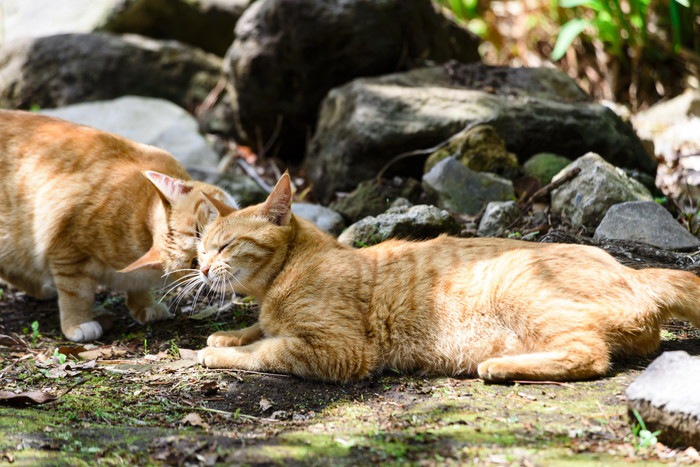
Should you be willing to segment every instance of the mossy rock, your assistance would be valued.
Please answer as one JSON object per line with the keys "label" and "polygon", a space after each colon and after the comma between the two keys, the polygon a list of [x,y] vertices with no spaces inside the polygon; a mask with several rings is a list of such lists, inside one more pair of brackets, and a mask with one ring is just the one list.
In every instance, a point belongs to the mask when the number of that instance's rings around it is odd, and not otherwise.
{"label": "mossy rock", "polygon": [[510,178],[518,172],[519,168],[517,157],[506,149],[504,140],[492,126],[486,125],[478,125],[466,132],[460,137],[452,141],[447,145],[431,154],[426,161],[424,172],[426,173],[439,162],[451,156],[455,156],[460,163],[474,171],[495,173]]}
{"label": "mossy rock", "polygon": [[538,180],[543,185],[550,183],[553,177],[572,162],[570,159],[551,153],[543,153],[534,154],[523,166],[525,174]]}
{"label": "mossy rock", "polygon": [[422,191],[420,183],[412,178],[402,179],[397,177],[392,180],[368,180],[360,183],[354,191],[328,206],[339,213],[348,221],[352,223],[369,216],[376,216],[386,211],[396,198],[406,198],[412,203],[418,202]]}

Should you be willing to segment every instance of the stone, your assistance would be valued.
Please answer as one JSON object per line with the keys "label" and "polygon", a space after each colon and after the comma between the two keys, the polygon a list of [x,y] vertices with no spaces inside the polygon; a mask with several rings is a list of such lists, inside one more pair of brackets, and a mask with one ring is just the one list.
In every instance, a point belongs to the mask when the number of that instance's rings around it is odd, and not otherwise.
{"label": "stone", "polygon": [[223,57],[234,40],[235,25],[245,10],[254,0],[122,0],[117,2],[117,7],[98,30],[116,33],[133,33],[159,39],[172,39],[196,47]]}
{"label": "stone", "polygon": [[129,139],[161,148],[169,152],[187,168],[215,168],[219,160],[218,156],[209,144],[199,132],[196,120],[183,109],[170,102],[161,99],[133,96],[126,96],[113,100],[84,103],[53,109],[42,110],[41,113],[123,136]]}
{"label": "stone", "polygon": [[200,169],[188,169],[191,176],[197,180],[216,185],[227,191],[238,202],[239,206],[244,207],[265,202],[269,193],[265,190],[246,174],[239,170],[235,170],[232,172],[221,173],[217,170],[204,170]]}
{"label": "stone", "polygon": [[233,42],[235,24],[251,0],[71,0],[63,3],[53,0],[2,0],[5,25],[5,41],[10,42],[18,39],[35,38],[70,33],[110,32],[119,34],[132,33],[159,39],[173,39],[222,56]]}
{"label": "stone", "polygon": [[567,75],[554,69],[492,67],[480,64],[449,64],[374,78],[361,78],[331,90],[321,104],[318,125],[309,145],[305,163],[317,200],[328,202],[337,191],[346,191],[361,181],[372,178],[388,161],[401,154],[421,149],[426,151],[393,164],[387,174],[420,177],[420,170],[430,149],[472,124],[487,124],[493,127],[505,141],[507,150],[516,154],[520,164],[539,152],[552,152],[573,160],[590,150],[596,152],[615,165],[655,173],[657,165],[630,127],[605,106],[590,102],[588,98]]}
{"label": "stone", "polygon": [[485,211],[478,226],[477,235],[481,237],[494,237],[501,236],[506,232],[510,225],[519,219],[522,215],[521,211],[518,207],[516,201],[507,201],[501,202],[495,201],[487,204]]}
{"label": "stone", "polygon": [[509,178],[517,174],[519,167],[517,157],[506,149],[504,140],[492,126],[486,125],[477,125],[466,132],[429,156],[426,162],[424,171],[428,172],[436,163],[448,157],[454,156],[461,164],[475,171],[482,172],[492,172]]}
{"label": "stone", "polygon": [[443,14],[428,0],[386,0],[369,2],[362,0],[259,0],[246,10],[236,25],[236,38],[226,56],[239,130],[244,143],[252,146],[260,141],[276,143],[280,148],[279,154],[288,159],[301,160],[306,143],[315,126],[320,102],[330,89],[358,77],[379,75],[424,65],[425,60],[440,63],[453,59],[468,62],[479,61],[478,38]]}
{"label": "stone", "polygon": [[292,203],[292,211],[295,216],[305,219],[313,223],[322,230],[335,236],[339,235],[345,227],[345,223],[341,215],[335,211],[326,207],[320,205],[309,203]]}
{"label": "stone", "polygon": [[554,176],[571,163],[570,159],[552,153],[543,152],[534,155],[524,163],[523,168],[525,175],[532,177],[538,180],[542,186],[549,184]]}
{"label": "stone", "polygon": [[352,223],[369,216],[375,216],[385,212],[392,202],[398,198],[405,198],[410,202],[415,203],[419,200],[422,190],[420,183],[412,178],[403,179],[395,176],[392,180],[382,180],[378,182],[374,179],[361,182],[354,191],[330,204],[330,208],[342,215],[348,222]]}
{"label": "stone", "polygon": [[627,240],[645,243],[660,248],[674,250],[692,249],[700,247],[700,240],[688,232],[686,228],[682,227],[665,208],[653,201],[632,201],[618,204],[611,206],[595,231],[594,240]]}
{"label": "stone", "polygon": [[338,241],[342,244],[354,247],[362,247],[374,245],[390,238],[396,238],[422,240],[433,238],[443,234],[457,234],[460,230],[460,226],[450,213],[431,205],[417,205],[409,208],[405,206],[392,208],[376,217],[368,217],[351,225],[339,236]]}
{"label": "stone", "polygon": [[[629,385],[626,391],[627,403],[630,412],[636,410],[640,415],[648,430],[652,432],[659,430],[658,440],[669,446],[689,446],[700,447],[700,394],[697,390],[700,386],[700,359],[692,357],[683,351],[667,351],[657,357],[641,375]],[[635,417],[630,416],[632,423],[636,423]]]}
{"label": "stone", "polygon": [[68,34],[14,41],[0,47],[0,107],[26,109],[34,107],[53,108],[81,102],[112,99],[126,95],[138,95],[166,99],[190,111],[194,110],[216,85],[220,77],[221,61],[218,57],[173,41],[158,41],[135,35],[116,36],[102,33]]}
{"label": "stone", "polygon": [[490,173],[475,172],[461,164],[454,158],[448,158],[437,163],[423,178],[423,186],[427,194],[435,197],[437,206],[454,212],[472,215],[476,215],[489,201],[504,201],[513,200],[515,196],[512,182]]}
{"label": "stone", "polygon": [[573,226],[583,229],[592,234],[611,206],[628,201],[653,201],[651,194],[641,183],[627,176],[624,171],[605,161],[599,154],[589,153],[574,161],[553,178],[553,183],[575,168],[579,168],[581,172],[574,178],[551,193],[551,210]]}

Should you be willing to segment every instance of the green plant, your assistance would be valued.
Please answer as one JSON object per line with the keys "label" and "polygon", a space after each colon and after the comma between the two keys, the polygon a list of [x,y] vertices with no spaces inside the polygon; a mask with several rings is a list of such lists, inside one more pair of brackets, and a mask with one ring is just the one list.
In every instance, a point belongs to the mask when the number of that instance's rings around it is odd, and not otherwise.
{"label": "green plant", "polygon": [[633,442],[636,451],[647,450],[654,447],[658,441],[657,436],[661,434],[661,430],[654,431],[653,433],[648,430],[641,416],[637,410],[633,408],[632,413],[637,421],[632,425]]}
{"label": "green plant", "polygon": [[180,353],[179,348],[177,344],[173,338],[172,340],[170,340],[169,352],[172,356],[176,358],[180,358]]}
{"label": "green plant", "polygon": [[[33,321],[30,325],[31,333],[30,337],[31,337],[33,345],[34,343],[35,345],[37,341],[40,336],[39,328],[39,324],[38,321]],[[28,333],[29,331],[28,329],[24,329],[25,333]]]}
{"label": "green plant", "polygon": [[147,355],[148,353],[148,345],[147,340],[148,339],[144,338],[144,344],[143,342],[144,350],[144,355]]}
{"label": "green plant", "polygon": [[465,23],[468,29],[480,37],[485,39],[488,29],[487,25],[479,8],[479,0],[437,0],[438,3],[451,11],[457,19]]}
{"label": "green plant", "polygon": [[63,364],[66,362],[67,358],[66,354],[60,353],[58,348],[55,348],[53,353],[52,356],[56,358],[59,364]]}
{"label": "green plant", "polygon": [[[649,8],[650,0],[628,0],[629,12],[624,11],[619,0],[562,0],[558,3],[562,8],[573,9],[581,6],[587,10],[583,13],[589,17],[576,16],[562,26],[551,56],[553,60],[560,60],[576,38],[587,29],[595,31],[596,37],[604,43],[609,53],[619,58],[626,59],[627,55],[625,43],[634,48],[645,47],[648,43],[648,32]],[[670,0],[674,3],[679,0]]]}

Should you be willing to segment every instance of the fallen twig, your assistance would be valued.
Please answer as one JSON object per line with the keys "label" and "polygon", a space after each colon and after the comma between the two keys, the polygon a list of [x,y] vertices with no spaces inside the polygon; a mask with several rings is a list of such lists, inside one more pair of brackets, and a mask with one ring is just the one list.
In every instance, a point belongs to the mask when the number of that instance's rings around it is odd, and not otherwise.
{"label": "fallen twig", "polygon": [[521,203],[521,211],[524,213],[528,212],[529,210],[536,201],[549,195],[554,190],[573,179],[580,173],[581,169],[579,168],[574,168],[555,181],[553,181],[539,189],[527,198]]}
{"label": "fallen twig", "polygon": [[260,177],[252,166],[242,158],[236,158],[237,163],[244,171],[251,178],[264,190],[268,193],[272,193],[272,187],[268,184]]}
{"label": "fallen twig", "polygon": [[511,382],[526,385],[526,384],[533,385],[554,385],[566,387],[573,389],[575,389],[574,385],[568,383],[556,381],[543,381],[521,380],[515,380]]}

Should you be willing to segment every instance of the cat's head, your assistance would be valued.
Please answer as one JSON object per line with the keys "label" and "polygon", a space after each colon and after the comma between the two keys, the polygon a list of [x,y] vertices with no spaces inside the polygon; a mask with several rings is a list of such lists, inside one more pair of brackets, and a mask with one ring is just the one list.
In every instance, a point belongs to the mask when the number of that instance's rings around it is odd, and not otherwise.
{"label": "cat's head", "polygon": [[155,239],[152,248],[139,259],[120,271],[127,272],[142,268],[156,268],[162,270],[166,275],[196,268],[197,250],[200,237],[207,224],[215,218],[216,212],[208,198],[232,211],[238,208],[236,201],[224,190],[211,184],[190,180],[185,181],[152,171],[147,171],[143,174],[156,188],[165,209],[167,229],[162,238]]}
{"label": "cat's head", "polygon": [[234,210],[207,194],[207,200],[211,207],[216,210],[217,216],[206,228],[200,243],[198,256],[200,281],[218,292],[228,290],[257,296],[264,291],[279,270],[287,252],[293,234],[291,206],[292,196],[291,178],[285,172],[265,202],[239,210]]}

